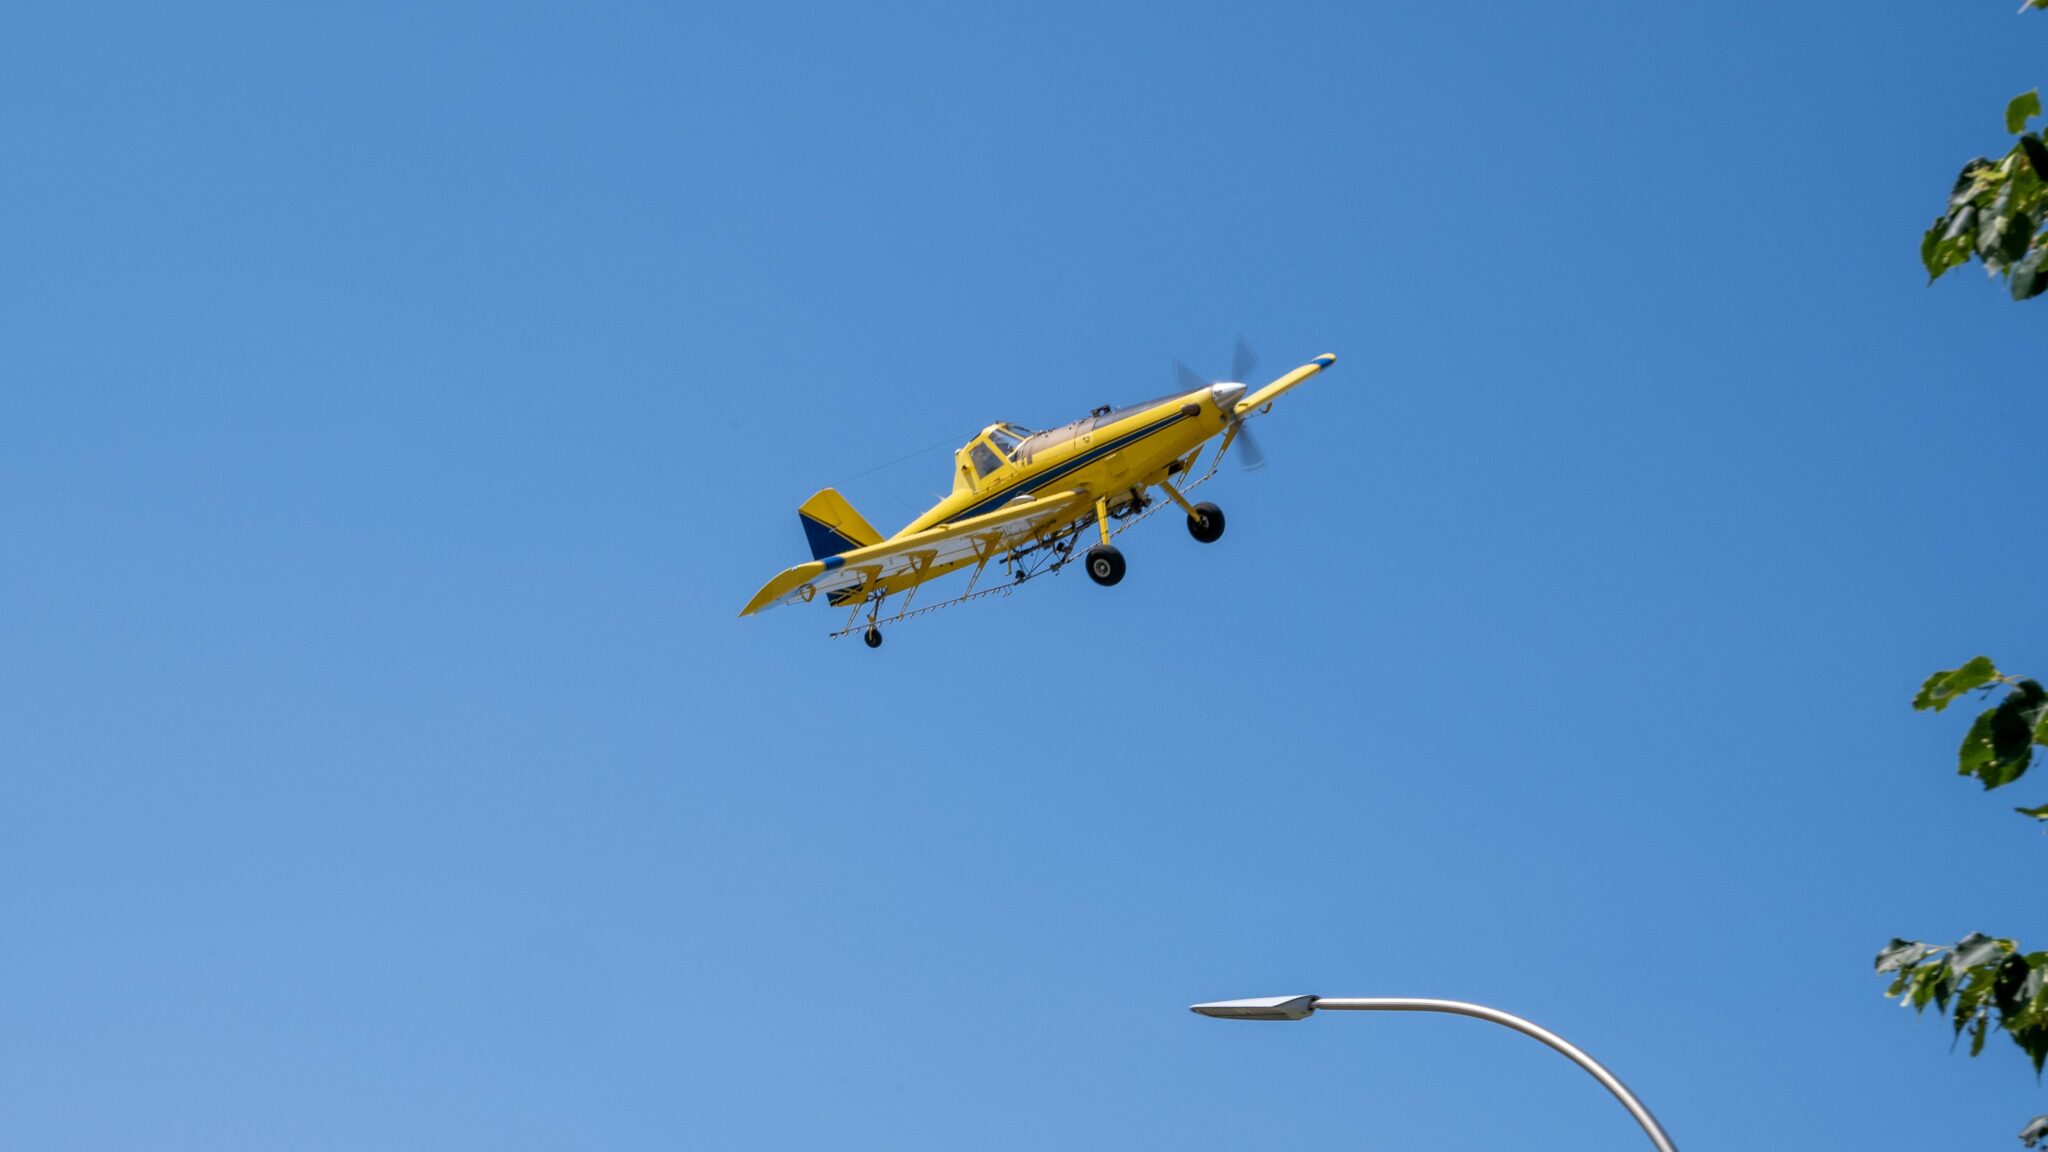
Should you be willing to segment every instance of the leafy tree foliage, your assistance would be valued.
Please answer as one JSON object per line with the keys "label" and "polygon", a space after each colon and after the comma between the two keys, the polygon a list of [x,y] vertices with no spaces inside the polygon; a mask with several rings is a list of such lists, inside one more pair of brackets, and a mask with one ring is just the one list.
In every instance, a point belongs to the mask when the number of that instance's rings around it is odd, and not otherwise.
{"label": "leafy tree foliage", "polygon": [[[2023,953],[2015,941],[1973,933],[1948,946],[1894,938],[1876,957],[1876,971],[1894,977],[1886,993],[1923,1012],[1930,1004],[1948,1016],[1958,1042],[1967,1032],[1972,1057],[1982,1052],[1990,1031],[2003,1031],[2030,1058],[2038,1077],[2048,1061],[2048,952]],[[2048,745],[2048,694],[2035,680],[2001,674],[1989,657],[1979,656],[1959,667],[1931,675],[1913,700],[1914,709],[1938,712],[1973,691],[1985,700],[2004,686],[2004,697],[1980,713],[1966,734],[1958,753],[1958,774],[1977,778],[1987,790],[2015,782],[2029,769],[2035,745]],[[2019,1135],[2029,1149],[2048,1142],[2048,1114],[2034,1118]],[[2038,820],[2048,820],[2048,804],[2015,810]],[[2048,7],[2048,0],[2035,0],[2037,6]]]}
{"label": "leafy tree foliage", "polygon": [[[2005,110],[2005,129],[2018,139],[2000,161],[1979,157],[1963,166],[1945,208],[1922,238],[1921,255],[1931,281],[1976,257],[1990,274],[2005,277],[2014,300],[2028,300],[2048,290],[2048,144],[2029,124],[2044,112],[2037,88],[2012,99]],[[1876,956],[1876,971],[1894,977],[1886,993],[1922,1012],[1931,1004],[1949,1016],[1957,1042],[1968,1032],[1972,1057],[1982,1053],[1989,1031],[2003,1030],[2029,1057],[2039,1078],[2048,1057],[2048,952],[2023,953],[2015,941],[1973,933],[1949,946],[1895,939]],[[1966,734],[1958,754],[1958,773],[1977,778],[1987,790],[2015,782],[2030,768],[2034,745],[2048,745],[2048,693],[2034,680],[2002,675],[1988,657],[1979,656],[1958,668],[1933,674],[1913,700],[1914,709],[1940,712],[1961,696],[1981,690],[1986,698],[2004,685],[2004,698],[1981,713]],[[2048,1115],[2034,1117],[2018,1135],[2028,1149],[2048,1145]],[[2037,820],[2048,820],[2048,804],[2016,810]],[[2021,10],[2048,9],[2048,0],[2023,0]]]}
{"label": "leafy tree foliage", "polygon": [[[1921,256],[1931,281],[1976,257],[1990,273],[2005,277],[2014,300],[2027,300],[2048,290],[2048,145],[2037,132],[2027,130],[2029,122],[2043,113],[2038,89],[2014,97],[2005,113],[2006,130],[2019,138],[2001,160],[1978,157],[1963,165],[1946,206],[1922,238]],[[2048,7],[2030,0],[2029,7]]]}
{"label": "leafy tree foliage", "polygon": [[1923,1011],[1930,1003],[1949,1015],[1957,1040],[1969,1033],[1971,1056],[1981,1054],[1991,1027],[2002,1028],[2031,1059],[2038,1074],[2048,1057],[2048,952],[2020,953],[2014,941],[1972,933],[1953,945],[1937,946],[1895,938],[1876,958],[1877,972],[1896,974],[1887,993]]}
{"label": "leafy tree foliage", "polygon": [[[1958,774],[1977,777],[1987,790],[2016,781],[2030,766],[2034,744],[2048,744],[2048,694],[2036,680],[2001,675],[1988,657],[1978,656],[1958,668],[1933,674],[1912,701],[1914,709],[1940,712],[1961,695],[1981,689],[1988,694],[1996,684],[2011,687],[1999,704],[1982,712],[1967,733],[1958,754]],[[2039,819],[2048,819],[2048,805],[2016,810]]]}
{"label": "leafy tree foliage", "polygon": [[[1922,238],[1921,255],[1931,281],[1976,257],[1992,275],[2004,276],[2015,300],[2028,300],[2048,289],[2048,202],[2048,145],[2039,133],[2028,130],[2029,121],[2043,113],[2038,89],[2018,95],[2007,105],[2005,131],[2019,138],[2000,161],[1978,156],[1962,167],[1945,209]],[[2048,0],[2024,0],[2021,10],[2048,9]]]}

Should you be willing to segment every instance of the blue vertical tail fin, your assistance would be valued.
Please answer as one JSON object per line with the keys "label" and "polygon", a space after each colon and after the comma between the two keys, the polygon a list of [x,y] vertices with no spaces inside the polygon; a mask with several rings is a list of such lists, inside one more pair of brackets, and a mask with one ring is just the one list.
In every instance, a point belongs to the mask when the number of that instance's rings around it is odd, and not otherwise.
{"label": "blue vertical tail fin", "polygon": [[882,536],[835,490],[828,488],[818,492],[800,506],[798,514],[815,559],[822,559],[881,542]]}

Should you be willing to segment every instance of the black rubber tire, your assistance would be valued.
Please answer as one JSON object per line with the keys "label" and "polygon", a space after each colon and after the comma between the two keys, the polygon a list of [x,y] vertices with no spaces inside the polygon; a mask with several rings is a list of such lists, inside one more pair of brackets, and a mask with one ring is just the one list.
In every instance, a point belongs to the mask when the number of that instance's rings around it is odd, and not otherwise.
{"label": "black rubber tire", "polygon": [[880,647],[882,642],[882,635],[877,628],[871,627],[864,632],[864,641],[867,647],[872,649]]}
{"label": "black rubber tire", "polygon": [[1091,580],[1102,586],[1114,586],[1124,577],[1126,569],[1125,561],[1119,550],[1109,544],[1099,544],[1089,549],[1084,558],[1086,569]]}
{"label": "black rubber tire", "polygon": [[1212,543],[1220,539],[1224,531],[1225,521],[1221,510],[1215,503],[1203,502],[1194,505],[1194,511],[1187,519],[1189,533],[1199,542]]}

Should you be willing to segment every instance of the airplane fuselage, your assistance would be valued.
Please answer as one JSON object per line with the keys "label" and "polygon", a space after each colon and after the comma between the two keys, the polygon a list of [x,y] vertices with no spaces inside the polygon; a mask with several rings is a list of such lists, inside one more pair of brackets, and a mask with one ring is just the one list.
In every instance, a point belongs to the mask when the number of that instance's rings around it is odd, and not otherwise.
{"label": "airplane fuselage", "polygon": [[[991,512],[1016,499],[1078,488],[1115,504],[1123,493],[1161,483],[1177,461],[1185,463],[1198,446],[1228,426],[1228,406],[1243,393],[1242,385],[1218,385],[1178,394],[1133,407],[1094,415],[1064,427],[1027,436],[1011,455],[997,451],[988,431],[956,455],[953,493],[901,530],[899,536]],[[980,447],[983,463],[993,462],[993,468],[978,467],[975,448]]]}

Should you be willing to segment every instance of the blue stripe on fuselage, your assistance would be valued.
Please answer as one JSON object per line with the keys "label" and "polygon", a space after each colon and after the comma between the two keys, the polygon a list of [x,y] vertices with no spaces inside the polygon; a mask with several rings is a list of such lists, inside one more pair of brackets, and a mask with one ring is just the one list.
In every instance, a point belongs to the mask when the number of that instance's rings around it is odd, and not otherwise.
{"label": "blue stripe on fuselage", "polygon": [[1190,417],[1177,408],[1170,416],[1153,424],[1125,434],[1105,444],[1096,446],[1056,467],[1019,485],[987,497],[943,522],[952,523],[988,512],[1020,495],[1034,492],[1107,455]]}

